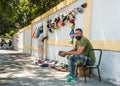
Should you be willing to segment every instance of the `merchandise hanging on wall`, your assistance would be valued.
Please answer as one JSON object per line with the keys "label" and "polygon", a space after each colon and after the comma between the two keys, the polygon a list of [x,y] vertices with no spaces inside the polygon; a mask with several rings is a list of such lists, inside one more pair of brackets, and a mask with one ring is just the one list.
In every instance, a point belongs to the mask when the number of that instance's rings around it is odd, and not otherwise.
{"label": "merchandise hanging on wall", "polygon": [[51,19],[47,21],[47,27],[49,32],[52,33],[53,32],[50,26]]}
{"label": "merchandise hanging on wall", "polygon": [[67,10],[64,14],[62,13],[58,16],[57,14],[56,17],[52,20],[53,19],[49,19],[47,22],[47,26],[50,33],[52,33],[52,29],[55,30],[61,27],[63,27],[69,20],[70,25],[71,23],[71,28],[74,28],[75,22],[74,24],[75,20],[75,15],[78,13],[83,13],[85,7],[86,8],[87,7],[87,3],[86,2],[84,3],[79,7],[72,9]]}
{"label": "merchandise hanging on wall", "polygon": [[69,20],[70,25],[72,30],[70,31],[69,38],[69,43],[72,44],[73,44],[74,34],[75,22],[75,15],[74,15],[70,13]]}
{"label": "merchandise hanging on wall", "polygon": [[83,3],[81,6],[82,8],[86,8],[87,6],[87,2]]}
{"label": "merchandise hanging on wall", "polygon": [[32,34],[32,38],[35,38],[36,33],[37,29],[36,27]]}
{"label": "merchandise hanging on wall", "polygon": [[40,33],[40,28],[38,27],[36,35],[36,39],[37,38],[39,37],[41,32]]}
{"label": "merchandise hanging on wall", "polygon": [[69,43],[72,44],[73,44],[74,34],[74,30],[73,28],[70,32],[69,37]]}
{"label": "merchandise hanging on wall", "polygon": [[72,29],[69,35],[69,43],[72,44],[73,44],[73,40],[74,38],[73,33],[74,35],[75,21],[75,15],[76,17],[77,13],[81,13],[81,15],[84,11],[84,7],[85,9],[87,7],[87,3],[86,2],[84,3],[78,7],[76,8],[67,10],[64,14],[62,13],[58,16],[57,14],[56,17],[53,19],[49,19],[47,22],[47,27],[49,32],[52,33],[54,29],[55,30],[59,29],[59,28],[64,26],[67,22],[69,22],[71,29]]}
{"label": "merchandise hanging on wall", "polygon": [[38,29],[37,26],[34,31],[33,30],[32,38],[39,38],[40,34],[43,33],[43,25],[39,26],[38,25]]}

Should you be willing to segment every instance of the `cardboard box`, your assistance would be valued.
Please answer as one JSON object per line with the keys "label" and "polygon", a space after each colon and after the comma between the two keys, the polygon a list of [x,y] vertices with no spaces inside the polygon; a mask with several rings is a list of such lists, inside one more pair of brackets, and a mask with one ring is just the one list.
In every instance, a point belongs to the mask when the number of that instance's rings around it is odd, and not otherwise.
{"label": "cardboard box", "polygon": [[[80,76],[84,76],[84,70],[83,66],[79,66],[81,67],[78,67],[78,75]],[[86,70],[86,76],[89,76],[90,70],[88,67]]]}

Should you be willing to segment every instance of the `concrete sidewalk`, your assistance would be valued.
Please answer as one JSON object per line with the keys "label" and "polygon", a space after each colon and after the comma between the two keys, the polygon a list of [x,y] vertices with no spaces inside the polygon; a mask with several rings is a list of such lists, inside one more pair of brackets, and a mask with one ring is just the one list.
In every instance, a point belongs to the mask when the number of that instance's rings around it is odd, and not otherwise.
{"label": "concrete sidewalk", "polygon": [[73,84],[69,84],[65,83],[65,81],[64,76],[68,73],[64,72],[57,71],[51,68],[47,67],[48,68],[43,68],[35,65],[33,62],[34,57],[28,56],[30,55],[22,54],[21,52],[8,50],[0,50],[0,86],[116,86],[108,82],[103,81],[99,82],[99,80],[93,77],[89,78],[87,78],[87,83],[84,83],[84,78],[79,78],[78,82]]}

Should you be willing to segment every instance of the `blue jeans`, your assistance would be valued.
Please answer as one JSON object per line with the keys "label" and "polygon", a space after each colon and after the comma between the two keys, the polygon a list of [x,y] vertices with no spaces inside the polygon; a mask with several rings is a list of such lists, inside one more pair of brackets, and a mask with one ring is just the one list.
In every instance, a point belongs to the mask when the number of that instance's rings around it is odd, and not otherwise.
{"label": "blue jeans", "polygon": [[[76,68],[76,65],[78,61],[82,62],[82,65],[86,65],[87,59],[87,57],[85,56],[79,55],[81,56],[73,55],[71,56],[70,57],[70,65],[69,63],[70,67],[69,66],[70,70],[70,75],[74,78],[76,78],[76,70],[75,72]],[[92,64],[92,63],[91,62],[91,64]]]}

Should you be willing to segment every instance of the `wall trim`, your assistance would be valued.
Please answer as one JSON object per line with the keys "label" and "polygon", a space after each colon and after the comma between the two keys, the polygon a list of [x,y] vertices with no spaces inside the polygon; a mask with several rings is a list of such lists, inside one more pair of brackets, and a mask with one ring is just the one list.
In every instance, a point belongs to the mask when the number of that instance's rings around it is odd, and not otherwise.
{"label": "wall trim", "polygon": [[[119,51],[120,51],[120,41],[108,41],[96,40],[92,40],[90,41],[92,44],[94,49],[95,48],[106,50]],[[70,45],[68,40],[47,40],[47,45],[52,45],[61,46],[74,47],[75,43],[75,40],[73,45]],[[37,47],[31,46],[24,46],[23,48],[34,50],[37,50]],[[18,46],[19,48],[21,47],[19,46]],[[46,51],[45,49],[44,51]],[[16,45],[16,47],[17,47],[17,46]]]}
{"label": "wall trim", "polygon": [[120,41],[110,41],[112,40],[109,41],[105,40],[107,41],[97,40],[92,40],[91,42],[94,48],[97,48],[106,50],[119,51],[120,51]]}

